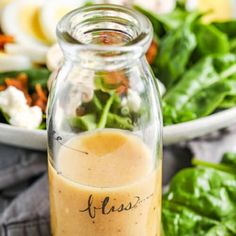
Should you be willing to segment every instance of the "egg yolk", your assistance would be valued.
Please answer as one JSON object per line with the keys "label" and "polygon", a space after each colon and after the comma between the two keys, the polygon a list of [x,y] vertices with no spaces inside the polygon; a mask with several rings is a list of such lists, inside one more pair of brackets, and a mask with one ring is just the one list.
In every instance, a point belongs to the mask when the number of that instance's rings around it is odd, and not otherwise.
{"label": "egg yolk", "polygon": [[222,21],[231,19],[233,16],[233,9],[231,0],[198,0],[198,3],[199,9],[203,11],[204,12],[210,12],[203,18],[205,23],[208,23],[214,21]]}
{"label": "egg yolk", "polygon": [[23,8],[20,14],[20,25],[22,26],[22,30],[23,30],[28,34],[34,37],[44,43],[49,44],[49,43],[46,36],[44,34],[42,29],[40,25],[40,7],[31,5],[32,6],[28,5],[27,7]]}

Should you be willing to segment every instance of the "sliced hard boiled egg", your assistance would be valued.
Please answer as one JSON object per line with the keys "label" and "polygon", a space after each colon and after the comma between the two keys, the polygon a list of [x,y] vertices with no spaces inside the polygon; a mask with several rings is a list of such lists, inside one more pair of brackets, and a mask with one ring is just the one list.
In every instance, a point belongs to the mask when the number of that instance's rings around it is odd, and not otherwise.
{"label": "sliced hard boiled egg", "polygon": [[31,61],[35,63],[44,64],[46,61],[46,56],[48,49],[47,47],[33,47],[26,44],[6,44],[4,48],[5,48],[5,52],[10,55],[23,55],[28,57]]}
{"label": "sliced hard boiled egg", "polygon": [[1,25],[2,31],[6,34],[14,36],[17,43],[32,45],[43,46],[48,43],[47,39],[44,34],[41,28],[39,21],[41,8],[45,0],[16,0],[6,5],[2,12],[1,21]]}
{"label": "sliced hard boiled egg", "polygon": [[16,70],[22,70],[30,68],[32,65],[31,61],[30,60],[27,56],[19,55],[9,55],[4,53],[0,53],[0,72],[4,72]]}
{"label": "sliced hard boiled egg", "polygon": [[2,12],[5,6],[8,4],[12,1],[14,0],[0,0],[0,18],[2,13]]}
{"label": "sliced hard boiled egg", "polygon": [[13,0],[1,0],[0,3],[0,9],[4,7],[12,1]]}
{"label": "sliced hard boiled egg", "polygon": [[88,1],[85,0],[52,0],[50,1],[46,1],[41,10],[40,15],[40,23],[44,34],[50,42],[51,43],[55,43],[56,41],[56,28],[57,24],[62,17],[67,13],[70,11],[83,5]]}

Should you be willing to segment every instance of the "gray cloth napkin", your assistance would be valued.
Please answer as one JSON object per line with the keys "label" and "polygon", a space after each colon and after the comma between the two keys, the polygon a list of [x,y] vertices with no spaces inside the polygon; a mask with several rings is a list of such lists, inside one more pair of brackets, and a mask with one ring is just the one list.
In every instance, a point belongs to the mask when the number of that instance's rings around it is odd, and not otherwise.
{"label": "gray cloth napkin", "polygon": [[[0,145],[0,236],[50,236],[48,189],[47,175],[46,172],[47,166],[46,153],[33,151],[25,150],[4,145]],[[236,126],[229,129],[223,130],[199,139],[194,140],[190,142],[169,146],[164,148],[163,175],[163,181],[164,185],[168,183],[172,176],[180,169],[191,165],[191,157],[194,156],[209,161],[218,161],[220,156],[227,151],[236,151]]]}
{"label": "gray cloth napkin", "polygon": [[229,129],[225,129],[220,131],[217,131],[200,139],[193,140],[188,143],[189,148],[191,149],[193,153],[195,158],[210,162],[220,162],[223,154],[226,152],[236,152],[236,124]]}
{"label": "gray cloth napkin", "polygon": [[49,219],[49,214],[48,187],[47,176],[45,172],[47,168],[46,154],[42,152],[29,151],[4,145],[0,145],[0,236],[50,236]]}

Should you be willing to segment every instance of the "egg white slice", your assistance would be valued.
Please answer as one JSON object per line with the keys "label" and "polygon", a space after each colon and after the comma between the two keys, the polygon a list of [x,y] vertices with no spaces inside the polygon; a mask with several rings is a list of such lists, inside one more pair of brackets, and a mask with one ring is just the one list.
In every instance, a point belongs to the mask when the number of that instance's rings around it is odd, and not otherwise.
{"label": "egg white slice", "polygon": [[5,48],[5,52],[10,55],[22,55],[26,56],[34,63],[45,64],[46,62],[46,56],[48,49],[47,47],[33,47],[29,45],[25,44],[6,44],[4,48]]}
{"label": "egg white slice", "polygon": [[1,18],[2,11],[4,7],[12,1],[13,0],[0,0],[0,16]]}
{"label": "egg white slice", "polygon": [[2,12],[1,21],[1,27],[4,34],[12,35],[17,43],[24,44],[41,47],[44,47],[47,42],[46,38],[41,29],[39,22],[39,17],[42,6],[45,0],[15,0],[6,5]]}
{"label": "egg white slice", "polygon": [[51,44],[56,42],[56,28],[57,24],[62,17],[66,14],[72,10],[81,6],[85,4],[89,0],[53,0],[49,1],[45,1],[41,10],[40,15],[40,21],[41,27],[44,33],[47,37]]}
{"label": "egg white slice", "polygon": [[29,58],[25,56],[19,55],[9,55],[4,53],[0,53],[0,72],[4,72],[11,71],[28,69],[33,66]]}

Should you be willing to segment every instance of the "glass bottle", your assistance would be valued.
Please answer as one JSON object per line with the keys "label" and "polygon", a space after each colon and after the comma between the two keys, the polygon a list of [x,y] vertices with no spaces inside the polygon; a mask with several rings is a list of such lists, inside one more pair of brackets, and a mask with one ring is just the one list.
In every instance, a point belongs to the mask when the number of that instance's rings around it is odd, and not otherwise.
{"label": "glass bottle", "polygon": [[155,80],[148,64],[145,58],[145,54],[152,40],[152,28],[148,19],[139,13],[131,9],[116,5],[93,5],[74,10],[63,18],[58,25],[57,32],[58,40],[64,55],[64,63],[58,73],[50,92],[47,123],[48,133],[48,152],[50,195],[51,220],[52,236],[159,236],[161,224],[161,177],[162,155],[162,119],[159,94]]}

